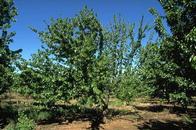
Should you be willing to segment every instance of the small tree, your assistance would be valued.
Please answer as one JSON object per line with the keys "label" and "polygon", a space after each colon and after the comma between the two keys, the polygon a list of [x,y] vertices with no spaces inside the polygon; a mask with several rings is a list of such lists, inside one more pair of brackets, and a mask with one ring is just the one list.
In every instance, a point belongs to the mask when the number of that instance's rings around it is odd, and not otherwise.
{"label": "small tree", "polygon": [[[86,6],[76,17],[68,19],[69,18],[62,19],[60,18],[56,20],[52,20],[51,24],[48,26],[48,30],[44,32],[39,32],[34,29],[32,30],[38,33],[41,39],[47,46],[54,56],[59,60],[56,62],[63,61],[63,65],[67,67],[70,78],[64,80],[68,82],[74,92],[72,93],[72,97],[79,100],[82,103],[86,103],[92,105],[93,104],[102,109],[105,102],[103,96],[105,89],[107,85],[103,83],[109,82],[104,79],[102,81],[102,78],[106,77],[106,74],[102,74],[103,70],[104,72],[107,67],[104,65],[107,64],[107,58],[103,55],[104,50],[103,45],[104,41],[102,27],[94,14],[92,10],[88,10]],[[103,73],[108,73],[107,71]]]}
{"label": "small tree", "polygon": [[142,41],[144,37],[145,39],[145,34],[149,29],[148,25],[143,26],[143,16],[139,24],[138,31],[137,35],[134,34],[135,24],[130,24],[132,25],[126,24],[119,16],[119,18],[115,16],[113,24],[111,24],[109,29],[107,29],[106,38],[106,45],[108,54],[107,56],[109,60],[109,66],[111,66],[110,85],[111,83],[110,91],[115,95],[122,100],[130,101],[134,98],[132,97],[137,97],[142,90],[145,91],[145,89],[142,89],[141,81],[140,81],[138,73],[138,68],[140,64],[139,62],[141,47],[142,49]]}

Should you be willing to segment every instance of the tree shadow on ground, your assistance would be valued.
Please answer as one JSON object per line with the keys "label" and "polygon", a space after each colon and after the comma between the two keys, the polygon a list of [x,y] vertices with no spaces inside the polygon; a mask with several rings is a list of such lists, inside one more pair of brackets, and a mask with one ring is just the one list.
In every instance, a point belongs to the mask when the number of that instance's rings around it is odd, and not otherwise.
{"label": "tree shadow on ground", "polygon": [[167,108],[162,105],[154,104],[153,105],[143,106],[139,106],[135,105],[134,107],[138,110],[147,111],[156,112],[160,112],[164,110],[164,108]]}
{"label": "tree shadow on ground", "polygon": [[165,110],[172,114],[177,114],[179,116],[185,115],[190,117],[189,118],[193,121],[191,122],[184,121],[182,120],[178,121],[168,120],[158,120],[153,119],[145,122],[139,125],[138,124],[138,129],[143,130],[196,130],[196,111],[195,107],[190,107],[190,106],[185,109],[183,107],[179,106],[175,106],[171,104],[161,104],[163,105],[156,104],[152,104],[148,106],[135,106],[136,109],[144,111],[157,112],[161,112]]}
{"label": "tree shadow on ground", "polygon": [[150,104],[152,105],[143,106],[139,106],[135,105],[134,107],[138,110],[146,111],[155,112],[161,112],[165,110],[169,110],[169,112],[175,114],[179,114],[186,113],[190,115],[196,115],[196,108],[194,107],[187,107],[186,109],[181,106],[175,106],[171,104],[160,104],[162,105],[158,104]]}
{"label": "tree shadow on ground", "polygon": [[[103,124],[104,123],[102,114],[99,110],[91,108],[78,106],[79,105],[56,105],[49,107],[49,109],[44,109],[40,112],[46,112],[50,114],[51,115],[46,118],[42,119],[36,119],[37,123],[41,125],[45,125],[53,123],[58,123],[59,125],[63,124],[67,124],[71,123],[75,121],[88,121],[92,124],[91,125],[89,129],[95,130],[99,130],[101,128],[101,124]],[[196,122],[190,123],[189,124],[185,122],[181,121],[177,122],[170,120],[172,121],[154,120],[150,120],[138,125],[138,129],[143,130],[192,130],[196,130]],[[163,105],[151,104],[153,105],[142,107],[136,107],[138,110],[156,112],[160,112],[166,109],[168,109],[170,113],[174,113],[179,115],[184,114],[190,115],[191,119],[196,117],[196,112],[195,108],[189,108],[185,111],[182,111],[182,108],[178,106],[174,108],[173,106],[169,105]],[[9,104],[5,106],[0,108],[0,129],[4,128],[9,122],[10,119],[15,120],[17,120],[17,111],[18,113],[17,107],[12,104]],[[110,109],[109,108],[107,116],[106,114],[107,119],[111,119],[117,117],[127,116],[131,116],[131,119],[135,120],[143,120],[143,119],[137,111],[135,112],[130,111],[132,110],[124,110]],[[40,115],[38,114],[35,109],[35,114],[33,111],[34,108],[30,106],[27,110],[25,107],[26,113],[26,114],[33,118],[36,116],[34,115]]]}
{"label": "tree shadow on ground", "polygon": [[[105,123],[103,118],[102,113],[100,110],[89,108],[85,108],[87,107],[82,108],[76,105],[67,105],[69,106],[62,105],[58,105],[51,109],[51,110],[53,114],[50,118],[50,119],[40,121],[39,124],[41,125],[45,125],[53,123],[58,123],[59,125],[64,124],[68,124],[73,122],[74,121],[90,121],[91,125],[89,129],[94,130],[99,130],[101,126],[100,125]],[[133,112],[126,110],[120,110],[110,109],[109,108],[108,113],[106,116],[107,119],[111,119],[115,117],[119,117],[127,115],[132,115],[138,118],[141,118],[137,112]]]}
{"label": "tree shadow on ground", "polygon": [[154,120],[150,120],[146,122],[139,125],[138,124],[138,129],[143,130],[196,130],[196,122],[190,123],[192,124],[187,124],[181,121],[177,122],[178,121],[166,121]]}

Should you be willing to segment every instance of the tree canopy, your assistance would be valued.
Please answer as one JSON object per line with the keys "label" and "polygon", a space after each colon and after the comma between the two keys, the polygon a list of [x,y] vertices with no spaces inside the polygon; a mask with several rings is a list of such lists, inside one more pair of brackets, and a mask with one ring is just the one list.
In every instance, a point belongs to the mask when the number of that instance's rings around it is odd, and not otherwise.
{"label": "tree canopy", "polygon": [[0,39],[0,94],[6,91],[12,85],[13,81],[13,69],[12,65],[13,62],[16,58],[21,50],[14,51],[10,50],[9,45],[13,41],[12,37],[16,34],[13,32],[8,32],[8,30],[11,26],[11,23],[15,21],[14,17],[18,14],[17,13],[16,9],[12,0],[0,0]]}

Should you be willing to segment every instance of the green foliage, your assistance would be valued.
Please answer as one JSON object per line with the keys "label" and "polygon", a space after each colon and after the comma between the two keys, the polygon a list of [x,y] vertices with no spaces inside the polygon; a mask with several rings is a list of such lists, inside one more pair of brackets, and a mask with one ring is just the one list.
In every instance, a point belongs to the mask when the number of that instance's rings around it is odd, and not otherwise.
{"label": "green foliage", "polygon": [[140,60],[140,56],[142,45],[142,41],[145,37],[145,33],[150,29],[147,25],[143,26],[143,16],[139,24],[137,36],[134,32],[135,26],[134,24],[129,25],[124,22],[121,17],[116,17],[115,15],[113,25],[112,23],[104,36],[106,36],[106,50],[109,62],[110,69],[110,90],[112,94],[123,100],[130,101],[134,98],[137,97],[137,93],[140,93],[139,89],[142,89],[142,83],[139,78],[139,75],[137,75],[138,71],[138,67],[140,63],[139,58]]}
{"label": "green foliage", "polygon": [[51,117],[51,113],[44,111],[46,112],[41,112],[37,113],[37,114],[36,117],[37,115],[36,119],[37,121],[41,121],[50,119]]}
{"label": "green foliage", "polygon": [[[110,97],[117,98],[128,103],[134,98],[148,96],[164,98],[175,103],[179,103],[185,108],[191,101],[191,97],[196,95],[196,28],[195,26],[196,20],[195,16],[196,4],[195,0],[160,0],[160,3],[165,11],[165,16],[160,16],[154,8],[149,10],[155,17],[154,28],[158,35],[157,41],[153,41],[151,36],[144,46],[142,41],[146,36],[146,32],[150,30],[149,26],[143,24],[143,16],[140,22],[135,36],[135,24],[128,24],[120,17],[115,16],[113,21],[108,28],[104,28],[99,21],[93,11],[85,7],[74,18],[65,18],[51,19],[51,23],[47,27],[46,31],[39,31],[32,28],[32,31],[36,32],[44,44],[43,49],[32,55],[31,59],[27,60],[21,59],[14,66],[13,64],[17,59],[21,50],[13,51],[9,49],[9,45],[13,40],[14,32],[8,33],[15,16],[17,15],[16,9],[12,0],[0,0],[0,94],[6,91],[9,87],[14,86],[14,90],[22,94],[30,96],[34,99],[33,107],[37,108],[26,114],[20,111],[18,120],[16,125],[9,124],[8,129],[25,130],[31,130],[35,129],[35,121],[46,120],[61,114],[70,115],[64,112],[64,107],[57,109],[57,106],[63,102],[68,102],[73,99],[82,105],[96,108],[97,112],[102,112],[97,116],[104,116],[107,112]],[[171,33],[167,33],[162,20],[166,20],[171,30]],[[72,111],[71,113],[84,111],[77,106]],[[17,65],[19,71],[14,74],[14,69]],[[122,105],[122,101],[116,103]]]}
{"label": "green foliage", "polygon": [[60,18],[56,20],[52,20],[50,25],[48,25],[48,30],[44,32],[39,32],[33,28],[33,31],[38,32],[39,36],[44,43],[46,43],[47,47],[57,59],[57,62],[61,61],[61,63],[68,69],[61,72],[67,72],[66,75],[70,77],[64,78],[64,82],[67,82],[67,86],[63,86],[64,90],[68,92],[67,88],[69,85],[72,90],[69,91],[72,98],[75,98],[92,105],[93,103],[98,104],[103,101],[103,96],[99,95],[103,93],[105,84],[100,82],[100,83],[94,82],[98,81],[99,77],[105,78],[106,75],[103,77],[101,71],[105,71],[104,65],[105,63],[105,59],[102,55],[103,47],[103,36],[102,27],[94,14],[92,10],[88,10],[86,6],[80,13],[73,18],[68,18],[62,19]]}
{"label": "green foliage", "polygon": [[20,111],[18,120],[16,124],[16,128],[14,129],[19,130],[34,130],[36,125],[34,121],[33,120],[28,118],[27,115],[25,115],[22,111],[21,113]]}
{"label": "green foliage", "polygon": [[36,125],[34,121],[34,120],[31,119],[27,117],[28,116],[23,113],[25,112],[19,112],[18,119],[16,123],[16,124],[12,122],[6,127],[6,130],[35,130]]}
{"label": "green foliage", "polygon": [[196,8],[196,4],[194,0],[161,0],[160,3],[162,6],[166,14],[167,23],[169,24],[171,30],[173,35],[180,39],[183,39],[195,26],[196,21],[195,16],[195,12],[194,12]]}
{"label": "green foliage", "polygon": [[[140,69],[141,81],[142,81],[144,85],[148,86],[151,90],[152,91],[154,91],[151,96],[153,96],[155,95],[159,97],[159,96],[166,97],[166,93],[165,95],[164,91],[159,91],[160,90],[159,88],[163,89],[162,90],[166,89],[164,87],[165,82],[161,80],[159,80],[160,74],[162,74],[162,68],[161,70],[162,64],[162,62],[160,60],[161,57],[159,53],[159,45],[157,44],[150,43],[143,47],[141,51],[140,64]],[[163,86],[158,86],[161,85]]]}
{"label": "green foliage", "polygon": [[[133,73],[129,73],[129,69],[137,68],[139,64],[139,58],[142,45],[142,40],[145,36],[145,32],[150,29],[147,25],[143,26],[143,16],[139,25],[137,37],[134,34],[134,25],[128,25],[120,18],[114,17],[114,24],[111,24],[110,29],[104,29],[92,10],[88,10],[86,6],[79,14],[72,18],[64,18],[66,19],[59,18],[55,20],[53,18],[46,31],[39,31],[33,28],[32,30],[38,34],[45,45],[45,48],[41,53],[39,52],[33,56],[31,61],[25,63],[26,65],[21,68],[21,75],[23,90],[29,93],[34,98],[42,103],[54,103],[59,100],[67,101],[71,99],[76,99],[80,103],[99,108],[103,110],[108,108],[108,106],[110,95],[114,96],[118,95],[119,98],[129,101],[130,100],[143,90],[140,80]],[[61,80],[61,84],[55,84],[57,80]],[[62,75],[58,73],[62,71]],[[137,69],[133,70],[137,72]],[[25,88],[31,88],[29,89],[24,89]]]}
{"label": "green foliage", "polygon": [[[152,36],[146,45],[142,45],[142,41],[146,36],[146,32],[150,30],[149,26],[143,24],[143,16],[140,22],[136,36],[134,32],[135,25],[125,23],[121,17],[114,16],[114,22],[107,28],[103,27],[92,10],[90,10],[86,7],[78,14],[72,18],[65,18],[51,19],[51,23],[47,27],[46,31],[39,31],[32,28],[32,31],[36,32],[44,44],[44,48],[33,55],[29,61],[22,61],[19,66],[20,72],[17,78],[19,88],[17,91],[24,94],[31,95],[37,102],[51,108],[59,101],[68,101],[75,98],[79,103],[100,108],[103,110],[108,108],[109,98],[115,96],[120,99],[128,102],[135,98],[148,95],[162,98],[179,103],[185,106],[190,102],[191,96],[195,95],[196,88],[195,79],[196,69],[195,51],[196,53],[195,38],[196,32],[193,11],[195,8],[195,2],[191,1],[179,1],[169,0],[169,2],[163,0],[160,2],[167,16],[160,16],[154,8],[149,11],[156,17],[154,28],[158,35],[158,41],[152,41]],[[162,19],[166,19],[171,30],[170,35],[164,27]]]}
{"label": "green foliage", "polygon": [[[190,33],[185,36],[186,41],[189,45],[190,47],[189,50],[191,47],[192,51],[192,52],[196,50],[196,46],[194,45],[196,42],[196,27],[192,27],[194,28],[190,31]],[[192,53],[191,58],[190,56],[189,61],[192,67],[196,70],[196,54],[194,53]]]}
{"label": "green foliage", "polygon": [[[46,31],[39,31],[33,28],[32,30],[38,34],[45,45],[45,49],[33,55],[31,60],[22,62],[21,69],[20,80],[21,92],[28,94],[41,103],[51,106],[55,104],[58,100],[68,101],[71,99],[75,99],[81,103],[103,109],[108,108],[108,106],[110,95],[114,96],[118,95],[119,98],[124,100],[129,101],[134,97],[137,97],[141,91],[147,89],[142,87],[142,85],[138,75],[130,72],[129,70],[134,68],[136,72],[139,65],[140,52],[142,47],[142,40],[145,36],[145,32],[149,30],[148,26],[143,24],[143,16],[139,25],[137,37],[134,34],[134,24],[130,25],[125,23],[121,18],[114,17],[114,24],[111,24],[110,29],[104,29],[94,14],[94,12],[85,7],[79,14],[72,18],[64,18],[66,19],[59,18],[55,20],[53,18]],[[144,95],[145,92],[140,94]]]}
{"label": "green foliage", "polygon": [[183,115],[182,118],[185,123],[186,121],[186,124],[194,124],[194,120],[189,116],[191,115]]}
{"label": "green foliage", "polygon": [[173,101],[180,104],[184,107],[186,107],[188,105],[189,101],[188,97],[187,97],[186,93],[182,92],[181,93],[177,92],[179,93],[172,93],[168,96],[170,96],[170,101]]}
{"label": "green foliage", "polygon": [[137,97],[139,86],[140,88],[140,81],[137,81],[140,79],[134,74],[129,73],[131,74],[129,75],[124,75],[120,84],[119,85],[118,90],[117,97],[122,100],[127,101],[127,102],[132,100],[133,98]]}
{"label": "green foliage", "polygon": [[67,70],[66,67],[55,61],[55,57],[52,58],[52,56],[49,51],[45,50],[46,51],[39,51],[31,57],[33,58],[29,61],[26,61],[22,62],[20,67],[21,73],[19,79],[20,79],[18,85],[19,86],[20,86],[17,91],[23,94],[30,95],[35,99],[37,103],[40,103],[49,107],[53,105],[59,100],[63,100],[67,101],[70,97],[71,89],[66,80],[67,79],[69,78],[67,74]]}
{"label": "green foliage", "polygon": [[8,130],[15,130],[15,126],[14,122],[10,122],[6,127],[5,129]]}
{"label": "green foliage", "polygon": [[[161,16],[153,9],[150,10],[152,14],[156,16],[155,25],[155,29],[158,33],[161,39],[156,46],[152,45],[148,46],[144,49],[142,60],[143,78],[148,85],[149,86],[154,89],[154,96],[162,97],[175,102],[179,103],[184,106],[188,105],[190,101],[191,97],[195,95],[196,87],[196,82],[195,78],[196,72],[195,65],[195,61],[194,59],[196,50],[195,41],[195,19],[194,12],[196,5],[194,1],[190,0],[186,1],[186,0],[179,1],[171,0],[167,1],[163,0],[160,2],[162,6],[165,11],[166,15],[165,17]],[[171,30],[171,35],[165,33],[165,30],[162,23],[162,18],[166,18],[168,24]],[[155,46],[156,50],[152,50]]]}
{"label": "green foliage", "polygon": [[115,100],[110,100],[109,105],[110,103],[110,107],[111,106],[119,107],[124,105],[125,103],[125,102],[119,99],[113,99]]}
{"label": "green foliage", "polygon": [[18,111],[23,111],[24,114],[29,118],[35,121],[36,122],[48,121],[49,120],[57,116],[55,112],[53,112],[53,109],[55,108],[51,108],[49,109],[44,106],[40,105],[31,105],[31,107],[22,108],[22,109]]}
{"label": "green foliage", "polygon": [[12,38],[15,34],[14,32],[9,33],[8,30],[11,26],[11,23],[15,21],[14,18],[17,14],[17,13],[16,9],[12,0],[0,0],[0,38],[0,94],[6,91],[13,83],[13,70],[12,63],[16,58],[21,50],[13,51],[9,49],[9,44],[13,41]]}

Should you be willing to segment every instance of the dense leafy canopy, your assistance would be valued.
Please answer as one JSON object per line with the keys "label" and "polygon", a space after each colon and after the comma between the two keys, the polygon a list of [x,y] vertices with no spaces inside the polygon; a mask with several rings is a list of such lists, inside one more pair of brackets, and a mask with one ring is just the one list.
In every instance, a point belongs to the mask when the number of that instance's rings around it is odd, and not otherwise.
{"label": "dense leafy canopy", "polygon": [[[145,57],[146,61],[144,66],[145,70],[150,73],[144,74],[148,83],[150,80],[150,85],[156,89],[154,95],[165,98],[171,101],[175,101],[183,105],[187,105],[190,100],[191,96],[195,96],[196,86],[196,80],[195,76],[196,74],[196,70],[194,65],[196,60],[194,60],[196,51],[195,36],[195,13],[196,5],[195,1],[191,0],[181,0],[183,1],[177,0],[172,0],[168,1],[162,0],[164,1],[160,1],[161,4],[166,13],[165,17],[168,24],[171,29],[171,34],[166,34],[163,26],[161,17],[158,14],[154,8],[150,10],[152,14],[156,16],[155,25],[155,29],[162,38],[160,44],[154,44],[146,46],[155,51],[151,52],[146,48],[145,54],[146,58]],[[154,56],[153,60],[151,56]],[[153,55],[150,54],[153,53]]]}
{"label": "dense leafy canopy", "polygon": [[0,0],[0,94],[4,92],[12,85],[13,81],[13,70],[12,63],[15,58],[16,60],[17,54],[22,50],[13,51],[9,49],[9,45],[12,41],[13,43],[12,37],[16,34],[13,32],[8,32],[8,29],[11,27],[11,23],[14,22],[14,16],[18,15],[17,14],[16,9],[12,0]]}
{"label": "dense leafy canopy", "polygon": [[[32,57],[32,60],[26,65],[26,69],[22,69],[21,76],[25,84],[28,80],[28,87],[31,88],[31,95],[37,99],[45,99],[53,103],[60,99],[63,100],[77,99],[81,104],[95,105],[96,107],[107,108],[109,97],[116,97],[129,102],[134,97],[150,95],[177,102],[185,105],[189,102],[195,91],[195,39],[194,11],[195,5],[193,1],[186,2],[172,1],[168,2],[160,1],[167,16],[160,16],[154,8],[149,11],[156,17],[154,27],[159,36],[157,41],[153,41],[151,37],[144,47],[141,40],[146,37],[145,33],[150,29],[148,25],[143,26],[143,16],[138,28],[138,34],[134,36],[134,24],[126,24],[121,17],[114,17],[113,23],[107,28],[103,27],[93,12],[86,7],[77,15],[72,18],[64,18],[52,19],[45,32],[31,29],[38,34],[47,49],[40,51]],[[171,29],[171,34],[167,33],[162,21],[164,17]],[[173,17],[177,13],[178,17]]]}
{"label": "dense leafy canopy", "polygon": [[[74,17],[70,18],[64,18],[52,19],[46,30],[42,31],[32,28],[32,30],[38,34],[43,44],[43,48],[32,55],[31,59],[27,60],[21,59],[15,62],[18,58],[20,50],[15,51],[9,50],[9,45],[13,40],[14,32],[9,33],[8,30],[11,26],[11,23],[15,21],[14,18],[17,14],[16,9],[12,0],[0,0],[0,95],[11,87],[15,91],[33,98],[33,105],[41,105],[48,110],[55,106],[67,102],[76,101],[78,105],[91,107],[101,112],[99,116],[104,117],[107,113],[110,98],[117,98],[128,103],[135,98],[145,96],[162,98],[180,104],[185,107],[191,102],[191,98],[196,95],[196,25],[196,4],[195,0],[160,0],[161,5],[165,11],[165,16],[160,16],[156,9],[150,9],[150,11],[155,17],[154,26],[154,31],[148,26],[143,24],[143,16],[135,33],[135,24],[128,24],[120,17],[115,16],[110,26],[104,27],[97,18],[93,11],[85,7]],[[25,115],[21,114],[19,126],[25,127],[23,120],[28,119]],[[151,35],[146,35],[148,31],[157,32],[158,36],[156,41]],[[163,19],[167,22],[170,32],[165,29]],[[18,71],[13,71],[16,66]],[[148,41],[144,40],[147,37]]]}

